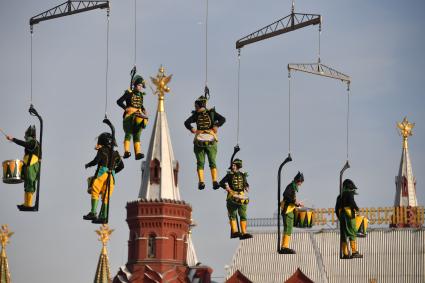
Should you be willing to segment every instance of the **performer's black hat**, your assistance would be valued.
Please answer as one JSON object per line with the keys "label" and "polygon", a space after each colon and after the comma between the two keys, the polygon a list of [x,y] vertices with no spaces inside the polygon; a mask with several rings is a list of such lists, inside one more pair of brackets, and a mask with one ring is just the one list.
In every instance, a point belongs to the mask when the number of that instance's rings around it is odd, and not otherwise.
{"label": "performer's black hat", "polygon": [[357,188],[354,183],[351,179],[345,179],[343,183],[343,187],[347,189],[352,191],[357,190]]}
{"label": "performer's black hat", "polygon": [[236,165],[238,169],[242,168],[242,160],[237,158],[233,160],[233,162],[231,163]]}
{"label": "performer's black hat", "polygon": [[142,76],[138,75],[135,75],[133,79],[133,86],[137,86],[138,84],[142,84],[143,88],[147,87],[145,85],[145,81]]}
{"label": "performer's black hat", "polygon": [[205,96],[200,96],[197,100],[196,98],[195,104],[199,106],[200,107],[206,107],[207,99]]}
{"label": "performer's black hat", "polygon": [[113,139],[112,135],[110,133],[106,132],[105,132],[100,135],[99,135],[97,144],[103,146],[116,146],[116,143]]}
{"label": "performer's black hat", "polygon": [[294,182],[304,182],[304,177],[303,172],[302,174],[299,170],[297,174],[294,178]]}
{"label": "performer's black hat", "polygon": [[32,126],[29,126],[25,133],[25,138],[29,137],[36,138],[36,130],[35,125],[30,125]]}

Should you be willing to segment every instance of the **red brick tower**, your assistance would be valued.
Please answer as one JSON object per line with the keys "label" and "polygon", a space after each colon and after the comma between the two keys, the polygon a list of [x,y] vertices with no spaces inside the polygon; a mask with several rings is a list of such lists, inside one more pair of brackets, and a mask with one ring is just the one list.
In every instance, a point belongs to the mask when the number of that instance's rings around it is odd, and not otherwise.
{"label": "red brick tower", "polygon": [[127,221],[130,231],[128,246],[128,261],[126,265],[121,267],[113,282],[139,283],[154,282],[160,283],[189,282],[210,283],[212,268],[201,266],[198,262],[191,238],[192,210],[191,206],[180,199],[180,194],[178,186],[178,176],[179,166],[174,157],[164,105],[164,92],[170,91],[166,84],[172,78],[165,76],[162,66],[153,83],[157,86],[158,106],[154,127],[146,159],[142,165],[142,182],[138,200],[127,203]]}

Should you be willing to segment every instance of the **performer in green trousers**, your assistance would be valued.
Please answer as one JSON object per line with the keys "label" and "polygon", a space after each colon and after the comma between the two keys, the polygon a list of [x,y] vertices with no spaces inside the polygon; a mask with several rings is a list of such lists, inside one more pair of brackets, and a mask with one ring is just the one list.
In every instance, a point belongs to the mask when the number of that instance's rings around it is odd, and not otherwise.
{"label": "performer in green trousers", "polygon": [[133,137],[134,151],[136,160],[142,159],[144,155],[141,151],[140,137],[142,130],[146,127],[148,120],[146,110],[143,105],[143,96],[147,94],[143,90],[145,87],[145,80],[139,75],[135,75],[132,84],[132,88],[126,90],[122,97],[117,100],[117,104],[124,110],[123,119],[123,126],[125,134],[124,143],[124,153],[123,157],[126,158],[131,157],[130,148],[131,137]]}
{"label": "performer in green trousers", "polygon": [[[97,165],[97,169],[90,182],[88,191],[91,196],[91,210],[88,214],[83,216],[83,219],[92,221],[95,223],[106,223],[106,214],[109,203],[109,197],[111,197],[114,190],[115,180],[115,174],[121,171],[125,167],[118,152],[113,149],[115,142],[111,134],[106,132],[99,135],[97,144],[95,148],[97,151],[96,157],[90,162],[85,165],[85,169]],[[102,199],[103,205],[98,217],[97,214],[97,208],[100,196]],[[112,172],[108,172],[109,161],[111,154],[111,150],[113,160],[111,165],[112,167]],[[108,190],[108,181],[109,183],[109,193]]]}
{"label": "performer in green trousers", "polygon": [[294,209],[297,207],[302,207],[303,203],[296,200],[296,194],[304,181],[304,177],[302,173],[298,172],[291,183],[287,186],[283,194],[283,200],[281,204],[281,213],[283,220],[284,228],[284,232],[281,244],[281,248],[279,251],[280,254],[293,254],[297,253],[294,250],[289,248],[289,245],[292,233],[294,222]]}
{"label": "performer in green trousers", "polygon": [[41,150],[40,143],[36,139],[36,129],[34,125],[28,128],[25,133],[24,141],[17,139],[11,136],[6,136],[7,139],[25,148],[24,159],[23,161],[24,163],[22,170],[22,174],[24,177],[24,186],[25,190],[24,199],[24,203],[18,206],[18,208],[25,208],[32,207],[32,202],[33,196],[36,190],[36,186],[38,181],[39,176],[40,164]]}
{"label": "performer in green trousers", "polygon": [[[251,234],[247,233],[247,215],[246,213],[249,200],[244,193],[249,191],[249,185],[247,181],[247,173],[239,171],[242,167],[242,160],[238,159],[235,159],[232,164],[231,169],[227,174],[220,182],[219,185],[227,191],[226,206],[227,208],[231,231],[231,238],[238,238],[242,240],[245,239],[252,238]],[[237,224],[238,214],[240,219],[240,224],[241,232],[238,231],[238,222]]]}
{"label": "performer in green trousers", "polygon": [[[346,179],[343,183],[342,195],[338,196],[335,208],[335,211],[340,222],[341,227],[342,237],[341,248],[343,252],[343,259],[356,258],[362,258],[363,256],[358,251],[357,246],[357,242],[356,215],[358,213],[359,209],[354,199],[354,195],[357,195],[357,188],[351,179]],[[347,239],[349,240],[351,249],[351,256],[349,255]]]}
{"label": "performer in green trousers", "polygon": [[[204,174],[205,154],[208,158],[213,185],[213,189],[218,189],[219,187],[217,180],[218,175],[216,166],[217,144],[218,140],[217,135],[218,128],[222,126],[225,122],[225,118],[215,111],[215,108],[208,109],[206,108],[207,100],[203,95],[195,101],[195,111],[193,111],[191,116],[184,122],[185,127],[195,135],[194,142],[194,151],[197,162],[197,170],[199,183],[198,184],[198,189],[202,191],[205,187]],[[191,123],[196,123],[196,129],[192,127]]]}

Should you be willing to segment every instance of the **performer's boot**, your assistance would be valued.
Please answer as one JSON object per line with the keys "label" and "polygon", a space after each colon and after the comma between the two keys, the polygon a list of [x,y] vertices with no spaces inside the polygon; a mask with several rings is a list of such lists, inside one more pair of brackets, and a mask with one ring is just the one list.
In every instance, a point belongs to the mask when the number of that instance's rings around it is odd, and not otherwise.
{"label": "performer's boot", "polygon": [[17,206],[19,210],[28,210],[28,208],[31,208],[33,193],[27,192],[25,192],[24,195],[24,203]]}
{"label": "performer's boot", "polygon": [[352,241],[350,239],[350,244],[352,252],[352,253],[351,257],[354,258],[363,258],[363,254],[362,256],[357,250],[357,245],[356,240]]}
{"label": "performer's boot", "polygon": [[99,224],[106,224],[107,222],[107,214],[108,204],[103,204],[100,212],[98,218],[92,221],[92,223]]}
{"label": "performer's boot", "polygon": [[345,241],[341,243],[341,247],[343,254],[342,260],[343,259],[349,259],[352,257],[349,254],[348,245],[346,241]]}
{"label": "performer's boot", "polygon": [[25,202],[24,206],[28,207],[32,207],[32,205],[33,193],[29,192],[25,192]]}
{"label": "performer's boot", "polygon": [[216,190],[220,188],[218,187],[220,187],[218,182],[217,181],[217,169],[215,168],[211,168],[211,175],[213,183],[213,189]]}
{"label": "performer's boot", "polygon": [[239,238],[241,235],[239,231],[238,233],[237,224],[236,220],[230,220],[231,233],[230,238]]}
{"label": "performer's boot", "polygon": [[96,213],[98,204],[98,199],[91,199],[91,210],[88,214],[83,216],[83,219],[86,220],[93,220],[97,219]]}
{"label": "performer's boot", "polygon": [[22,204],[18,204],[17,206],[20,211],[34,211],[35,209],[32,205],[31,207],[32,201],[32,197],[34,193],[26,192],[24,194],[24,203]]}
{"label": "performer's boot", "polygon": [[128,140],[124,140],[124,153],[123,158],[125,159],[130,157],[131,156],[130,149],[130,141]]}
{"label": "performer's boot", "polygon": [[204,175],[204,171],[203,169],[199,169],[197,170],[199,183],[198,184],[198,189],[201,190],[205,189]]}
{"label": "performer's boot", "polygon": [[241,234],[240,239],[242,240],[252,238],[252,235],[248,233],[247,232],[247,222],[246,220],[242,220],[240,221],[241,229]]}
{"label": "performer's boot", "polygon": [[281,248],[279,251],[279,254],[295,254],[295,251],[289,248],[290,238],[292,236],[284,234],[282,239]]}
{"label": "performer's boot", "polygon": [[141,147],[140,142],[134,142],[134,149],[135,155],[135,159],[138,160],[142,159],[144,156],[143,152],[142,154],[141,151]]}

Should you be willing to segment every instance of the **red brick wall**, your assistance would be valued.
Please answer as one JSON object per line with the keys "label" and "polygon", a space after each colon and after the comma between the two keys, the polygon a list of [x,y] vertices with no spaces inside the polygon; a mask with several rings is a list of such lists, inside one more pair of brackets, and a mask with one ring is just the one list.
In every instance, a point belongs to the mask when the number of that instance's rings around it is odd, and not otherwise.
{"label": "red brick wall", "polygon": [[[186,241],[191,222],[191,208],[187,203],[166,200],[158,201],[141,201],[127,203],[127,221],[130,231],[128,245],[128,260],[127,267],[131,270],[137,269],[144,265],[148,265],[156,271],[162,273],[176,267],[184,267],[186,263],[186,256],[187,246]],[[154,237],[155,247],[155,257],[148,257],[148,242],[150,236]]]}

